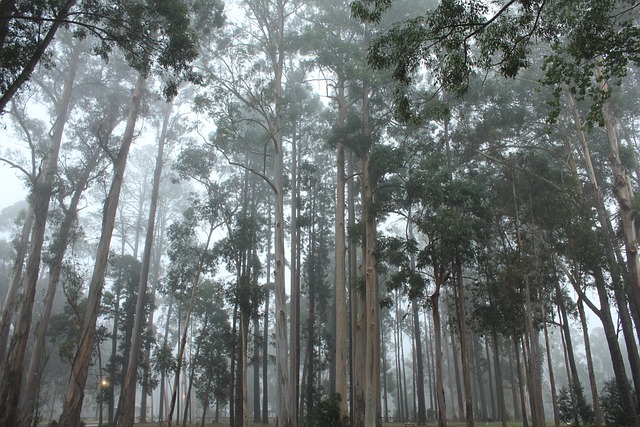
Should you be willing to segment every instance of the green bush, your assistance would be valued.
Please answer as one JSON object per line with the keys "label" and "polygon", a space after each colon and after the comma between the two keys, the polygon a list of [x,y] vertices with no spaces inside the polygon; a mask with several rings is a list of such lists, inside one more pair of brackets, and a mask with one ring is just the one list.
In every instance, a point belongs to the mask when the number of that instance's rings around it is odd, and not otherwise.
{"label": "green bush", "polygon": [[340,396],[337,394],[329,396],[322,396],[316,400],[313,415],[308,421],[307,427],[331,427],[335,426],[337,427],[341,426],[340,419],[340,413],[339,408]]}
{"label": "green bush", "polygon": [[[560,421],[564,424],[575,424],[574,415],[574,408],[569,388],[565,386],[560,389],[557,396],[557,406],[558,408]],[[594,420],[594,413],[591,405],[586,400],[582,386],[577,382],[574,386],[577,410],[579,420],[584,424],[591,424]]]}
{"label": "green bush", "polygon": [[[600,394],[600,404],[602,412],[603,420],[607,426],[629,426],[633,424],[633,419],[631,415],[624,412],[622,408],[621,400],[616,382],[614,378],[613,378],[605,382],[602,392]],[[634,401],[634,405],[637,411],[637,397],[633,395]],[[630,383],[628,388],[632,390]]]}

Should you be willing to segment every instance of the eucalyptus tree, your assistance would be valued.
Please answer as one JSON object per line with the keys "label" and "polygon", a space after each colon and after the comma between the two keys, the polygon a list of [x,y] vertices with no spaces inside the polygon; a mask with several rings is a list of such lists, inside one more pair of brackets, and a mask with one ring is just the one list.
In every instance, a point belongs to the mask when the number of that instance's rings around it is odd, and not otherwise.
{"label": "eucalyptus tree", "polygon": [[315,63],[323,72],[327,71],[332,74],[325,77],[329,86],[333,91],[332,99],[337,107],[334,129],[335,139],[337,179],[336,190],[335,236],[336,240],[335,265],[336,310],[335,315],[335,355],[334,359],[335,391],[340,397],[338,401],[341,422],[346,425],[349,421],[348,380],[347,376],[348,356],[348,344],[347,329],[339,326],[347,324],[347,292],[345,215],[346,207],[345,196],[346,186],[345,153],[347,142],[343,134],[349,104],[355,101],[348,98],[347,80],[354,77],[357,66],[355,59],[361,57],[358,46],[351,41],[361,33],[361,27],[342,12],[347,6],[343,1],[320,1],[317,5],[303,30],[304,38],[303,51],[313,52]]}
{"label": "eucalyptus tree", "polygon": [[31,233],[31,237],[22,292],[23,297],[3,372],[3,385],[0,394],[7,403],[7,408],[0,419],[0,423],[7,424],[16,424],[18,416],[18,409],[24,365],[31,325],[33,308],[36,290],[36,284],[39,276],[41,255],[45,234],[50,199],[58,169],[58,159],[66,124],[72,108],[71,97],[77,70],[80,64],[81,44],[76,44],[71,49],[69,60],[69,67],[65,76],[65,82],[59,99],[54,98],[54,124],[47,146],[44,151],[43,163],[39,168],[31,187],[30,201],[34,214],[34,224]]}
{"label": "eucalyptus tree", "polygon": [[[623,225],[627,267],[633,284],[629,297],[635,299],[632,309],[638,311],[640,295],[640,262],[636,251],[637,241],[633,222],[630,218],[634,216],[633,195],[628,172],[620,157],[620,138],[611,101],[612,85],[626,76],[630,65],[637,65],[640,60],[634,47],[639,36],[636,4],[624,0],[604,1],[583,0],[579,2],[511,1],[474,2],[459,0],[443,2],[412,21],[405,21],[382,33],[372,46],[369,56],[370,61],[375,67],[392,68],[397,82],[398,109],[408,116],[415,112],[415,105],[409,100],[417,72],[423,64],[440,77],[442,85],[458,93],[466,92],[470,83],[470,78],[476,70],[495,68],[504,76],[513,77],[521,70],[536,63],[532,58],[532,47],[539,42],[547,43],[550,47],[545,54],[545,83],[553,86],[557,102],[564,88],[590,102],[588,119],[604,127],[607,132],[612,177],[618,184],[614,190]],[[354,3],[353,12],[364,20],[377,22],[394,1],[376,2],[365,0]],[[404,43],[408,38],[413,43]]]}
{"label": "eucalyptus tree", "polygon": [[[182,326],[179,339],[172,396],[168,410],[168,425],[172,424],[175,407],[177,399],[181,371],[185,354],[190,322],[196,301],[197,291],[201,281],[215,270],[211,249],[212,237],[215,230],[221,225],[218,216],[222,200],[219,193],[214,192],[210,193],[202,200],[194,196],[191,205],[183,214],[183,218],[170,226],[169,231],[170,244],[169,255],[172,264],[169,272],[166,292],[172,294],[182,304],[187,304],[184,319],[180,319]],[[201,241],[200,232],[205,235],[205,242]]]}
{"label": "eucalyptus tree", "polygon": [[[143,7],[136,9],[137,13],[133,21],[143,26],[140,36],[146,34],[151,37],[145,40],[140,56],[126,55],[127,59],[140,72],[133,92],[126,125],[118,152],[109,154],[113,161],[114,174],[103,211],[103,225],[92,279],[89,291],[89,303],[84,316],[80,343],[70,379],[68,392],[60,422],[64,427],[78,424],[90,358],[89,350],[92,346],[104,280],[104,275],[121,187],[129,150],[132,142],[146,84],[147,76],[152,69],[158,71],[164,76],[163,85],[164,96],[172,97],[176,94],[179,81],[194,78],[190,65],[197,55],[192,35],[192,29],[186,5],[179,1],[171,1],[159,8]],[[161,27],[163,32],[159,34]]]}
{"label": "eucalyptus tree", "polygon": [[99,146],[90,147],[81,143],[78,151],[81,156],[76,162],[70,161],[63,165],[64,175],[67,180],[58,186],[58,205],[63,214],[62,220],[58,227],[46,261],[50,269],[46,294],[41,315],[34,333],[35,338],[31,353],[28,373],[20,404],[20,421],[24,427],[31,425],[31,420],[38,394],[44,362],[44,352],[47,324],[48,326],[57,287],[59,283],[66,251],[68,244],[76,240],[82,232],[77,223],[77,218],[80,202],[84,192],[94,181],[100,178],[102,170],[99,166],[104,159],[102,151]]}
{"label": "eucalyptus tree", "polygon": [[[146,233],[140,280],[138,286],[131,350],[132,357],[129,359],[120,400],[120,418],[117,425],[126,426],[133,425],[135,408],[136,382],[138,367],[138,355],[141,351],[143,338],[142,329],[148,324],[144,309],[148,303],[146,297],[151,266],[151,258],[155,233],[155,225],[163,168],[165,161],[165,145],[171,142],[169,138],[175,138],[177,129],[181,127],[174,117],[172,125],[173,102],[169,102],[164,105],[161,128],[158,137],[158,145],[153,174],[150,205],[146,227]],[[135,227],[137,232],[140,227]],[[142,399],[147,399],[145,394]]]}
{"label": "eucalyptus tree", "polygon": [[[0,5],[0,93],[0,111],[4,112],[9,102],[18,91],[31,77],[38,64],[51,65],[49,47],[60,28],[69,28],[76,38],[83,39],[90,35],[94,45],[94,52],[105,59],[109,59],[115,47],[124,52],[128,63],[140,72],[147,73],[149,46],[161,53],[158,64],[165,68],[171,68],[175,55],[186,53],[192,41],[186,32],[178,42],[174,26],[160,38],[156,35],[157,23],[176,11],[174,0],[146,1],[140,3],[100,1],[66,0],[62,2],[47,0],[35,3],[21,0],[5,0]],[[173,69],[177,72],[165,82],[164,90],[166,97],[175,95],[178,82],[191,72],[187,68],[179,66]],[[200,10],[201,16],[210,16],[210,11]]]}
{"label": "eucalyptus tree", "polygon": [[[279,425],[288,427],[296,423],[291,400],[291,379],[289,369],[289,347],[287,343],[287,317],[285,303],[285,273],[284,164],[285,156],[284,147],[285,107],[284,102],[285,60],[288,55],[286,25],[295,13],[300,13],[298,4],[284,0],[248,0],[243,2],[248,12],[243,22],[238,22],[235,29],[218,41],[218,46],[224,46],[234,57],[218,56],[213,63],[207,66],[207,77],[220,95],[224,93],[224,98],[230,102],[221,102],[217,111],[219,129],[216,142],[226,155],[225,145],[234,141],[233,126],[246,120],[255,121],[263,130],[264,137],[259,140],[266,160],[267,154],[273,157],[272,172],[268,174],[265,168],[250,170],[261,177],[274,194],[275,217],[274,222],[275,257],[276,333],[276,366],[277,370],[276,393],[278,397],[277,416]],[[242,166],[243,161],[232,155],[227,155],[231,163]]]}
{"label": "eucalyptus tree", "polygon": [[335,183],[328,153],[316,153],[313,158],[305,159],[300,165],[300,179],[301,201],[299,222],[306,255],[302,267],[302,291],[308,303],[306,325],[302,334],[305,341],[301,383],[300,416],[311,421],[317,412],[315,404],[319,401],[321,390],[318,386],[322,373],[321,369],[332,362],[332,354],[326,354],[326,350],[334,339],[332,334],[333,326],[332,318],[333,296],[331,281],[327,280],[331,265],[330,253],[333,248],[331,227],[334,185]]}
{"label": "eucalyptus tree", "polygon": [[206,416],[211,404],[215,401],[216,409],[230,398],[229,381],[228,351],[230,330],[227,312],[221,307],[212,303],[223,290],[217,287],[215,283],[204,283],[201,289],[200,294],[202,308],[199,317],[205,317],[207,328],[201,327],[197,338],[200,350],[193,362],[197,376],[195,382],[196,394],[202,405],[202,425],[204,426]]}

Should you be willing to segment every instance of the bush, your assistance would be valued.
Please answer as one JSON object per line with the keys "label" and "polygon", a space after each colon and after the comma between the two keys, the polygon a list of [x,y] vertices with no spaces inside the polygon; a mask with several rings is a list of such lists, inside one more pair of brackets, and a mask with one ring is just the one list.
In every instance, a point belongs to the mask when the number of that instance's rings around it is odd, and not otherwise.
{"label": "bush", "polygon": [[[574,408],[569,388],[565,386],[560,389],[557,396],[557,404],[561,423],[575,425],[574,414]],[[586,400],[583,389],[580,383],[575,383],[574,386],[578,417],[583,424],[591,424],[594,420],[594,413],[591,405]]]}
{"label": "bush", "polygon": [[[602,412],[603,420],[607,426],[629,426],[633,424],[633,419],[631,415],[624,412],[622,406],[618,388],[615,379],[613,378],[605,382],[602,392],[600,394],[600,404]],[[637,397],[632,395],[634,399],[634,405],[637,411]],[[632,390],[631,384],[629,384],[629,389]]]}
{"label": "bush", "polygon": [[326,427],[341,426],[340,419],[340,414],[339,407],[340,397],[337,393],[331,396],[323,396],[316,400],[312,418],[308,419],[308,426],[311,427],[315,426],[320,427]]}

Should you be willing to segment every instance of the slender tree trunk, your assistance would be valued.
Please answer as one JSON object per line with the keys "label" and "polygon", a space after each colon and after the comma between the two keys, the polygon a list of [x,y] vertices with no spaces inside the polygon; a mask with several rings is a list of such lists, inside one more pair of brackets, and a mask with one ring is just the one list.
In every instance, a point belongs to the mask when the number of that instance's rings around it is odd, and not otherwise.
{"label": "slender tree trunk", "polygon": [[[191,400],[192,390],[195,374],[196,363],[194,363],[194,359],[198,359],[200,352],[202,339],[198,339],[196,346],[195,357],[191,358],[190,369],[188,380],[188,383],[185,401],[185,406],[183,416],[182,427],[186,427],[187,423],[188,417],[191,411],[191,405],[190,407]],[[206,330],[208,325],[208,315],[205,315],[203,326],[203,330]]]}
{"label": "slender tree trunk", "polygon": [[135,419],[135,410],[137,375],[137,371],[139,356],[142,346],[142,333],[146,320],[145,315],[146,298],[151,261],[151,256],[153,245],[158,198],[164,160],[164,148],[166,144],[168,125],[174,103],[170,102],[165,105],[164,121],[159,139],[158,150],[156,157],[150,205],[140,277],[138,288],[133,330],[128,364],[119,403],[120,411],[120,417],[117,423],[120,427],[132,427]]}
{"label": "slender tree trunk", "polygon": [[433,326],[434,335],[435,357],[436,394],[437,399],[438,421],[438,427],[447,427],[447,420],[443,374],[442,359],[442,347],[441,324],[439,306],[439,302],[440,290],[443,280],[440,276],[435,276],[435,290],[430,298],[432,306]]}
{"label": "slender tree trunk", "polygon": [[394,331],[394,347],[395,363],[396,385],[396,403],[398,414],[400,421],[406,421],[405,406],[404,401],[402,372],[401,367],[402,363],[400,353],[401,341],[399,335],[400,321],[398,291],[395,291],[395,308]]}
{"label": "slender tree trunk", "polygon": [[[167,426],[171,427],[172,424],[173,414],[176,402],[179,385],[180,372],[183,365],[183,361],[191,316],[199,283],[203,268],[204,260],[206,253],[209,249],[213,233],[216,227],[212,223],[210,227],[205,245],[198,264],[197,269],[192,288],[189,302],[185,316],[182,335],[177,358],[177,362],[176,375],[174,380],[174,384],[167,422]],[[179,416],[179,409],[178,411],[178,418]]]}
{"label": "slender tree trunk", "polygon": [[[500,362],[500,357],[498,337],[497,331],[494,326],[491,331],[491,339],[493,347],[494,367],[495,376],[498,413],[502,427],[507,427],[507,416],[504,391],[504,384],[501,365]],[[515,415],[515,409],[516,405],[515,392],[514,395],[514,417]],[[512,383],[512,389],[515,389]]]}
{"label": "slender tree trunk", "polygon": [[[526,339],[522,342],[527,348],[527,355],[525,361],[529,392],[531,408],[531,415],[533,427],[544,427],[545,419],[542,395],[542,388],[540,366],[538,331],[534,328],[533,321],[533,303],[531,285],[529,277],[525,275],[523,280],[524,285],[525,308],[523,313]],[[523,252],[522,241],[520,234],[520,227],[518,197],[516,190],[515,181],[512,181],[512,186],[515,220],[515,228],[518,254]]]}
{"label": "slender tree trunk", "polygon": [[[166,228],[166,212],[160,214],[160,223],[158,233],[155,240],[154,263],[151,280],[153,284],[151,294],[150,309],[147,321],[147,337],[145,347],[145,359],[141,394],[142,398],[140,412],[140,423],[147,422],[147,401],[149,396],[151,360],[151,344],[154,333],[154,319],[156,295],[157,286],[159,281],[160,267],[164,244],[164,239]],[[153,398],[151,402],[150,414],[151,422],[153,422]]]}
{"label": "slender tree trunk", "polygon": [[7,345],[11,323],[17,299],[18,290],[21,284],[24,260],[26,256],[29,245],[29,240],[34,220],[34,213],[33,208],[30,204],[27,209],[25,220],[23,224],[15,262],[13,266],[8,290],[4,302],[0,324],[0,370],[4,369],[5,360],[7,349]]}
{"label": "slender tree trunk", "polygon": [[[50,145],[41,170],[34,183],[30,198],[34,215],[34,221],[23,286],[22,299],[7,358],[3,373],[2,387],[0,391],[0,401],[4,402],[4,410],[0,416],[0,425],[18,425],[18,410],[24,366],[32,319],[33,308],[40,269],[41,254],[44,241],[50,199],[58,168],[58,159],[65,126],[70,113],[71,96],[77,69],[79,64],[80,46],[76,45],[73,52],[67,76],[65,80],[63,92],[56,108],[56,121],[50,140]],[[0,104],[0,112],[4,109],[5,104]],[[63,7],[71,7],[73,1],[69,4]],[[56,32],[52,23],[51,31]]]}
{"label": "slender tree trunk", "polygon": [[387,376],[386,374],[388,369],[387,364],[387,357],[386,357],[388,349],[384,325],[381,322],[381,336],[382,358],[382,403],[382,407],[383,421],[388,424],[389,420],[389,412],[388,397]]}
{"label": "slender tree trunk", "polygon": [[277,26],[276,33],[278,38],[272,60],[274,71],[275,111],[274,123],[269,127],[275,150],[274,157],[275,227],[275,292],[276,358],[276,393],[278,397],[277,412],[277,423],[279,427],[295,427],[295,410],[291,408],[291,390],[293,378],[289,376],[288,362],[289,350],[287,343],[287,324],[285,278],[285,252],[284,185],[283,121],[284,117],[283,92],[284,48],[284,25],[285,21],[284,8],[284,0],[276,0]]}
{"label": "slender tree trunk", "polygon": [[515,367],[518,386],[520,407],[521,413],[521,418],[523,423],[523,427],[528,427],[529,423],[526,409],[525,388],[522,372],[521,362],[520,358],[519,341],[520,340],[515,334],[513,337],[513,345],[516,361],[516,365]]}
{"label": "slender tree trunk", "polygon": [[464,418],[464,413],[463,388],[461,383],[460,372],[460,366],[459,355],[460,353],[456,345],[454,333],[452,330],[449,336],[451,345],[450,348],[451,348],[450,363],[453,367],[455,379],[455,387],[457,398],[457,411],[454,416],[456,418],[461,422]]}
{"label": "slender tree trunk", "polygon": [[569,323],[565,305],[559,282],[556,280],[555,286],[556,288],[556,300],[561,319],[561,326],[565,342],[564,348],[568,363],[569,371],[570,375],[568,375],[569,391],[572,397],[574,422],[576,426],[579,426],[580,420],[579,409],[577,403],[583,399],[582,392],[582,387],[579,380],[576,362],[573,350],[573,345]]}
{"label": "slender tree trunk", "polygon": [[[488,422],[488,416],[486,396],[485,388],[485,384],[480,365],[480,363],[482,356],[482,352],[480,348],[480,344],[476,335],[472,339],[473,351],[474,357],[469,358],[474,361],[472,371],[475,372],[478,394],[480,401],[480,415],[482,421]],[[487,365],[489,364],[489,360],[487,360]]]}
{"label": "slender tree trunk", "polygon": [[586,359],[588,368],[589,380],[592,396],[592,405],[594,412],[594,427],[602,427],[602,416],[596,382],[595,372],[592,359],[590,342],[586,317],[582,298],[578,299],[577,306],[582,328]]}
{"label": "slender tree trunk", "polygon": [[371,176],[370,153],[369,104],[369,84],[365,82],[363,88],[363,131],[367,146],[362,162],[363,166],[363,181],[364,185],[363,200],[363,219],[365,230],[365,285],[366,337],[365,386],[365,414],[364,419],[365,427],[375,427],[379,425],[379,386],[380,364],[379,334],[378,291],[375,269],[376,262],[375,257],[375,215],[373,209],[373,181]]}
{"label": "slender tree trunk", "polygon": [[400,362],[400,375],[402,379],[401,385],[402,384],[401,388],[403,407],[404,420],[408,420],[410,415],[409,411],[407,379],[406,370],[406,360],[404,352],[404,342],[405,342],[402,324],[402,319],[399,318],[397,324],[399,340]]}
{"label": "slender tree trunk", "polygon": [[474,427],[474,409],[472,392],[471,373],[470,363],[471,359],[469,352],[469,347],[470,337],[467,328],[465,303],[466,304],[464,289],[464,283],[462,275],[462,260],[458,254],[455,261],[457,274],[456,274],[458,293],[457,303],[459,332],[460,336],[460,353],[462,369],[462,374],[465,402],[465,415],[467,427]]}
{"label": "slender tree trunk", "polygon": [[624,413],[628,415],[630,420],[634,425],[638,425],[638,415],[635,408],[624,365],[622,353],[618,342],[618,338],[610,310],[610,303],[604,283],[605,283],[600,270],[594,272],[594,277],[597,283],[596,287],[600,301],[600,305],[599,316],[602,322],[612,361],[612,365],[620,398],[620,403]]}
{"label": "slender tree trunk", "polygon": [[492,372],[491,363],[491,358],[489,345],[490,338],[486,335],[483,341],[486,360],[487,374],[489,390],[490,403],[491,407],[490,418],[492,420],[497,420],[500,418],[497,410],[496,399],[496,388],[494,385],[494,376],[495,372]]}
{"label": "slender tree trunk", "polygon": [[[300,359],[300,333],[299,328],[300,316],[300,287],[299,272],[297,262],[297,245],[298,243],[297,216],[297,136],[296,121],[294,120],[292,132],[291,171],[291,190],[290,233],[291,237],[290,248],[290,287],[291,291],[290,316],[290,349],[289,358],[290,380],[290,406],[292,425],[297,427],[298,419],[298,400],[300,385],[299,371]],[[294,84],[293,97],[295,100],[295,86]]]}
{"label": "slender tree trunk", "polygon": [[[335,312],[335,350],[336,392],[339,396],[339,404],[340,420],[343,425],[349,425],[349,412],[347,386],[347,327],[347,317],[346,268],[345,228],[344,224],[345,212],[345,151],[344,142],[340,139],[337,146],[336,162],[337,166],[335,240],[336,238],[335,265],[336,307]],[[346,103],[344,91],[344,79],[338,76],[338,129],[344,128],[346,115]]]}
{"label": "slender tree trunk", "polygon": [[255,316],[253,320],[254,339],[253,344],[253,357],[252,361],[253,369],[253,411],[254,409],[253,423],[256,424],[260,423],[260,350],[259,335],[259,317]]}
{"label": "slender tree trunk", "polygon": [[57,239],[53,246],[55,248],[53,258],[50,264],[49,281],[40,319],[34,333],[34,341],[25,386],[21,398],[19,418],[21,427],[30,427],[32,423],[32,417],[36,406],[42,371],[44,363],[46,332],[49,322],[56,290],[59,283],[64,257],[74,222],[75,222],[79,203],[82,195],[88,184],[92,173],[97,165],[100,155],[100,148],[96,148],[87,163],[74,191],[69,206],[66,210],[64,219],[59,228]]}
{"label": "slender tree trunk", "polygon": [[268,413],[269,413],[268,396],[268,359],[269,337],[269,310],[271,279],[271,261],[272,231],[271,208],[268,208],[267,240],[266,281],[267,279],[265,294],[264,330],[263,335],[263,403],[262,424],[268,424],[269,420]]}
{"label": "slender tree trunk", "polygon": [[[317,285],[316,274],[317,265],[316,261],[317,257],[316,251],[317,245],[317,230],[314,224],[310,233],[309,250],[309,283],[308,287],[309,303],[309,308],[307,328],[307,340],[306,357],[308,361],[308,365],[306,369],[308,378],[306,385],[306,405],[308,418],[313,420],[314,408],[314,394],[315,364],[315,356],[314,352],[315,344],[315,331],[314,327],[316,322],[315,316],[316,300],[316,287]],[[312,196],[314,200],[313,202],[315,205],[315,197]]]}
{"label": "slender tree trunk", "polygon": [[240,326],[241,332],[241,376],[242,374],[241,383],[241,400],[242,404],[241,408],[242,418],[242,427],[249,427],[248,404],[248,340],[249,318],[246,310],[241,310],[241,322]]}
{"label": "slender tree trunk", "polygon": [[549,340],[547,323],[545,307],[543,303],[542,307],[543,321],[545,344],[547,359],[547,363],[551,393],[551,400],[554,417],[554,421],[555,427],[560,427],[560,419],[557,402],[557,398],[554,374],[553,365],[553,361],[551,357],[550,345]]}
{"label": "slender tree trunk", "polygon": [[[159,422],[162,423],[165,418],[164,414],[165,410],[164,404],[166,396],[166,373],[164,370],[161,374],[160,385],[159,407],[158,418]],[[174,301],[172,296],[170,296],[168,305],[167,316],[164,333],[162,348],[165,349],[168,347],[168,337],[172,311],[173,311]]]}
{"label": "slender tree trunk", "polygon": [[101,236],[96,255],[96,259],[90,286],[87,305],[83,316],[80,339],[72,370],[62,414],[60,418],[60,427],[74,427],[78,425],[80,420],[80,414],[84,397],[84,388],[86,383],[95,333],[97,320],[104,283],[104,276],[107,264],[110,244],[125,169],[130,146],[133,140],[135,127],[146,82],[145,76],[139,75],[133,95],[120,149],[114,161],[114,173],[110,190],[104,205]]}
{"label": "slender tree trunk", "polygon": [[416,352],[417,372],[416,380],[417,402],[417,421],[418,425],[426,425],[427,421],[426,417],[425,396],[424,384],[425,380],[424,371],[424,364],[422,348],[421,330],[420,327],[418,305],[416,299],[412,299],[412,309],[414,320],[414,335]]}
{"label": "slender tree trunk", "polygon": [[[357,244],[355,238],[350,235],[348,252],[349,264],[349,275],[351,311],[351,357],[349,358],[351,365],[350,373],[351,377],[351,418],[354,427],[362,427],[364,423],[364,355],[366,351],[365,343],[366,333],[365,325],[364,294],[358,276]],[[348,183],[348,208],[349,228],[356,227],[355,204],[356,190],[352,177]],[[353,153],[349,150],[349,176],[353,176],[355,170]]]}

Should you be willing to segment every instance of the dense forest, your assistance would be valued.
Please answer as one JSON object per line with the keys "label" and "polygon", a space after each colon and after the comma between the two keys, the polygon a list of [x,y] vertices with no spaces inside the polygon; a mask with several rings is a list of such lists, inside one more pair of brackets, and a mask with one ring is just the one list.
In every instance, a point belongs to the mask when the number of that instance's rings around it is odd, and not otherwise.
{"label": "dense forest", "polygon": [[374,427],[391,422],[439,425],[516,422],[523,426],[640,426],[640,257],[638,253],[640,121],[640,4],[633,0],[225,0],[1,0],[0,5],[0,164],[23,182],[24,202],[0,205],[0,427],[103,425],[129,427],[138,422],[165,425],[248,425]]}

